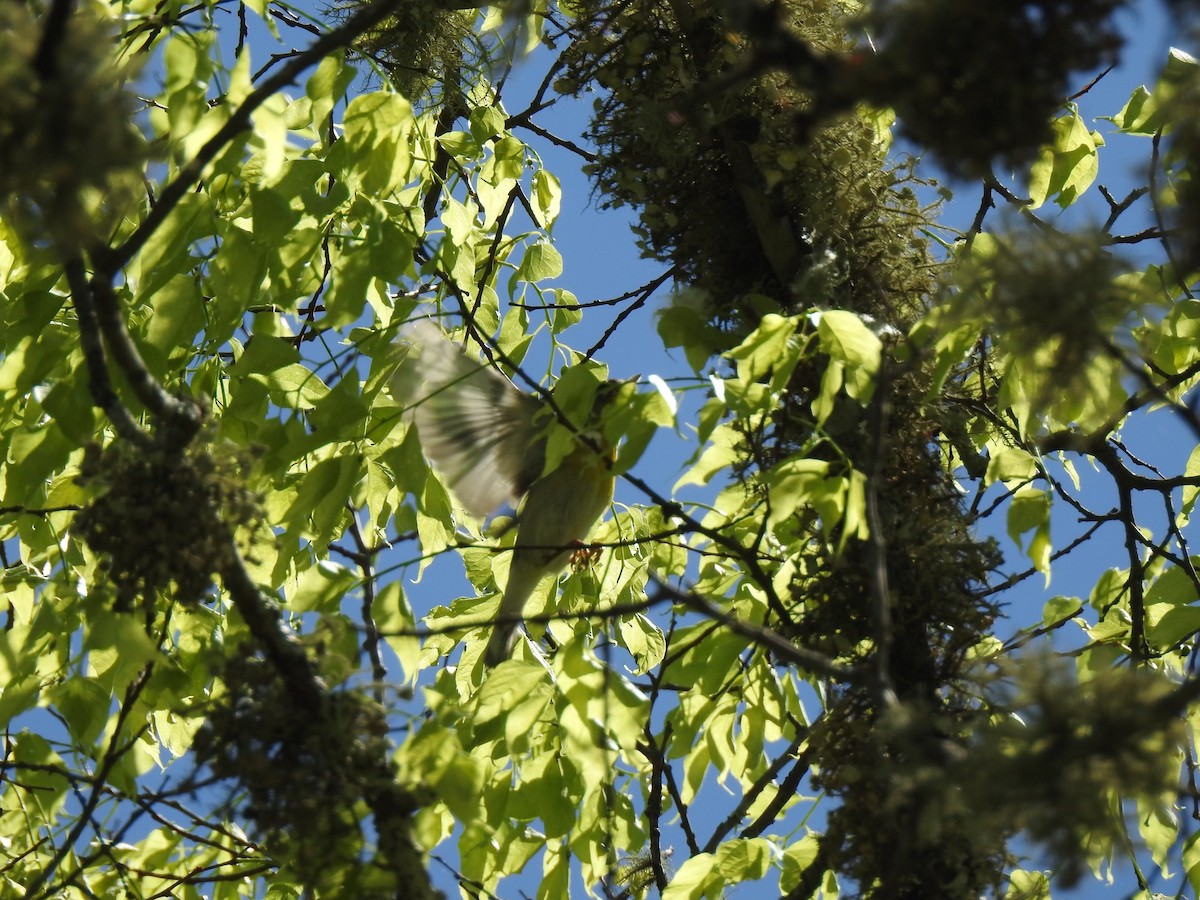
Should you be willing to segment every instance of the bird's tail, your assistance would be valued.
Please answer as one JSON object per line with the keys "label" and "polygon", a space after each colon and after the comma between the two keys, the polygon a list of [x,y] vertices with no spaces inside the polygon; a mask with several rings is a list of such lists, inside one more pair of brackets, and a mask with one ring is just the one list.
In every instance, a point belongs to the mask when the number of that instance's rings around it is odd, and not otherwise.
{"label": "bird's tail", "polygon": [[543,578],[555,571],[532,559],[528,550],[518,549],[515,553],[502,599],[497,612],[498,618],[508,620],[499,622],[495,625],[484,655],[484,662],[487,667],[494,667],[510,657],[517,641],[520,623],[512,618],[521,615],[528,600]]}

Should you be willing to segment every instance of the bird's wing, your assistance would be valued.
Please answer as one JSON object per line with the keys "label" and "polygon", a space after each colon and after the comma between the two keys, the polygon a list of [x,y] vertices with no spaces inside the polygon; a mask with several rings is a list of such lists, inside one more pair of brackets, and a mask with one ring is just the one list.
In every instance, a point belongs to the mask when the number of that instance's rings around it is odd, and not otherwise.
{"label": "bird's wing", "polygon": [[393,392],[411,411],[425,453],[466,510],[480,518],[508,502],[514,503],[527,488],[531,457],[544,452],[534,420],[543,403],[521,391],[498,372],[469,358],[447,339],[441,329],[427,322],[416,323],[404,338],[412,350],[392,380]]}

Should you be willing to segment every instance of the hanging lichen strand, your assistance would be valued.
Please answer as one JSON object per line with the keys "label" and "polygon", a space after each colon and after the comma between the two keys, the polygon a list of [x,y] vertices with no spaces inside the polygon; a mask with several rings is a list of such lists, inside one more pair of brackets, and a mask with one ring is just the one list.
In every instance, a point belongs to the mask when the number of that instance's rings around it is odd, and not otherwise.
{"label": "hanging lichen strand", "polygon": [[[471,79],[463,75],[486,63],[486,49],[473,30],[477,10],[449,8],[439,0],[407,0],[377,26],[362,35],[355,46],[358,51],[387,74],[390,83],[410,101],[419,104],[427,102],[461,104],[463,92],[469,89]],[[332,0],[329,13],[337,20],[344,21],[364,5],[357,0]]]}
{"label": "hanging lichen strand", "polygon": [[[884,313],[889,321],[910,319],[917,308],[897,305],[927,293],[929,273],[923,242],[914,242],[915,227],[924,221],[912,194],[886,165],[887,139],[869,115],[844,115],[804,134],[815,90],[799,87],[791,74],[777,71],[759,73],[757,45],[717,12],[723,4],[593,4],[564,88],[600,83],[609,93],[598,103],[591,134],[603,152],[593,171],[607,206],[633,205],[640,211],[639,233],[647,253],[674,261],[708,297],[715,319],[748,325],[748,294],[764,294],[785,310],[832,305],[861,312]],[[821,52],[848,51],[848,41],[833,4],[789,4],[792,20],[775,24]]]}
{"label": "hanging lichen strand", "polygon": [[[706,300],[710,318],[731,346],[769,311],[791,314],[838,307],[871,319],[883,334],[904,334],[929,303],[935,269],[917,229],[926,221],[902,170],[887,164],[887,136],[874,112],[862,109],[814,121],[818,90],[835,90],[821,54],[850,50],[839,6],[818,1],[775,4],[776,21],[740,27],[723,14],[726,4],[679,3],[590,4],[567,89],[595,79],[611,93],[597,104],[592,134],[603,152],[594,174],[608,206],[637,206],[645,253],[673,262]],[[877,660],[879,573],[885,571],[890,622],[881,687],[842,690],[831,702],[819,762],[819,784],[840,799],[824,840],[825,861],[858,879],[865,892],[879,896],[953,896],[975,896],[1001,880],[1009,824],[979,830],[920,774],[939,767],[980,712],[953,689],[962,674],[964,652],[984,636],[996,613],[979,588],[999,560],[991,545],[973,538],[948,474],[931,447],[939,406],[924,401],[929,379],[920,360],[891,366],[874,404],[841,403],[819,429],[810,410],[829,360],[815,352],[797,368],[787,401],[766,433],[744,435],[745,472],[759,471],[794,453],[820,457],[867,473],[879,507],[875,539],[849,542],[839,552],[811,520],[794,524],[811,532],[812,561],[792,583],[790,621],[775,623],[797,642],[842,658]],[[808,65],[772,72],[762,65],[763,34],[772,28],[816,51]],[[880,698],[891,690],[906,713],[889,713]],[[914,828],[936,808],[937,830]]]}

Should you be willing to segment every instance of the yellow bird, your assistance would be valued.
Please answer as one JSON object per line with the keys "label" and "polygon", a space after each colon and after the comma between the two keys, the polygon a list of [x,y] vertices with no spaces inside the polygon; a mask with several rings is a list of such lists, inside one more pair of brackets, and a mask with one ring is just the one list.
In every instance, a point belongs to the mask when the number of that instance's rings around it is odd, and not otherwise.
{"label": "yellow bird", "polygon": [[547,471],[547,452],[550,432],[565,427],[543,399],[522,392],[493,368],[474,361],[449,341],[441,329],[428,322],[417,322],[403,338],[411,353],[392,378],[393,393],[411,412],[423,450],[463,507],[474,516],[482,518],[508,502],[518,507],[518,528],[508,579],[498,611],[498,621],[484,653],[484,664],[491,667],[510,657],[518,636],[518,618],[541,579],[558,574],[591,528],[612,502],[614,449],[598,432],[601,410],[616,397],[618,388],[635,380],[604,382],[597,388],[586,430],[561,460]]}

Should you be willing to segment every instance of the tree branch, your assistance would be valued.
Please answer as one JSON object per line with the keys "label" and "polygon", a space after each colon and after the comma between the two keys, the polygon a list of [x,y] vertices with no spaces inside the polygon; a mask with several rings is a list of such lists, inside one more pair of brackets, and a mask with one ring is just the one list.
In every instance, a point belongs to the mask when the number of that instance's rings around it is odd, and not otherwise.
{"label": "tree branch", "polygon": [[[751,787],[744,791],[742,798],[732,811],[714,830],[704,848],[704,852],[714,853],[729,832],[736,828],[765,789],[774,782],[775,777],[781,772],[789,760],[795,759],[802,744],[809,738],[809,728],[800,728],[792,742],[786,749],[782,751]],[[784,802],[794,794],[794,790],[786,791],[781,786],[769,806],[774,807],[776,799]],[[802,772],[808,769],[806,761],[801,760],[797,763]],[[768,823],[774,823],[777,809],[766,819]]]}
{"label": "tree branch", "polygon": [[111,381],[91,284],[88,281],[82,260],[76,256],[64,261],[63,268],[74,301],[82,351],[88,372],[90,392],[95,403],[106,415],[122,438],[137,446],[148,448],[152,441],[117,396]]}
{"label": "tree branch", "polygon": [[171,429],[172,438],[168,445],[174,448],[186,446],[198,430],[203,419],[203,411],[196,402],[172,396],[151,373],[130,335],[121,312],[120,303],[109,281],[100,278],[98,274],[91,282],[98,324],[106,346],[138,399],[149,411]]}
{"label": "tree branch", "polygon": [[57,56],[59,48],[65,36],[67,25],[73,11],[74,0],[53,0],[44,17],[44,26],[41,40],[33,62],[34,71],[44,80],[53,79],[57,66]]}
{"label": "tree branch", "polygon": [[321,715],[326,706],[327,690],[300,642],[286,632],[278,607],[264,596],[250,575],[234,541],[230,537],[228,557],[221,569],[222,580],[234,603],[259,647],[283,679],[296,700],[298,708],[310,710],[312,715]]}
{"label": "tree branch", "polygon": [[378,695],[381,689],[381,684],[387,675],[387,669],[383,662],[379,649],[380,636],[373,614],[373,608],[375,601],[375,573],[371,548],[366,544],[354,505],[347,501],[346,507],[350,516],[349,532],[357,548],[356,558],[362,574],[363,596],[361,612],[365,634],[363,648],[371,662],[372,668],[372,678],[376,685],[377,700],[382,701],[382,697]]}

